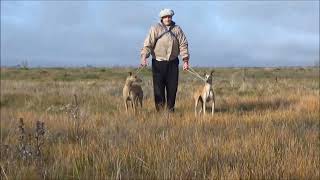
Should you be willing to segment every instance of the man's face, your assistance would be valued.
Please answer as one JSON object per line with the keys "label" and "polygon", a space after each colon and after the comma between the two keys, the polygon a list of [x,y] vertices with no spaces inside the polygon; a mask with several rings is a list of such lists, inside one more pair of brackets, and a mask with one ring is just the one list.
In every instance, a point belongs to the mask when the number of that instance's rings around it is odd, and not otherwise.
{"label": "man's face", "polygon": [[171,24],[172,20],[172,16],[164,16],[163,18],[162,16],[162,21],[164,25],[169,26]]}

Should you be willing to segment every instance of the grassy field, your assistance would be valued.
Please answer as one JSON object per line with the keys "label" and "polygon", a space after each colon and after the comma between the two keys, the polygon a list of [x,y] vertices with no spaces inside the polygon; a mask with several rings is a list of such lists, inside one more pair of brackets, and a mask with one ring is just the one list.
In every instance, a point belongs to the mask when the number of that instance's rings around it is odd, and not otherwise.
{"label": "grassy field", "polygon": [[[194,117],[192,94],[195,87],[203,84],[189,73],[180,71],[176,107],[176,112],[169,116],[166,112],[156,113],[153,101],[153,93],[150,68],[141,72],[145,97],[144,106],[137,115],[125,113],[122,98],[122,89],[127,73],[137,69],[129,68],[39,68],[23,69],[1,68],[1,179],[171,179],[320,179],[319,92],[319,68],[305,68],[219,68],[215,69],[214,89],[216,94],[216,112],[212,118],[208,112],[208,116]],[[201,73],[209,69],[195,68]]]}

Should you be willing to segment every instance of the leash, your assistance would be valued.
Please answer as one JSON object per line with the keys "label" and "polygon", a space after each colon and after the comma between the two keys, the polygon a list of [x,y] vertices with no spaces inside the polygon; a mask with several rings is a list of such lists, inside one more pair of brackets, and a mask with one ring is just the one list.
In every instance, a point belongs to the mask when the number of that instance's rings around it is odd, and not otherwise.
{"label": "leash", "polygon": [[[187,70],[187,71],[197,77],[201,80],[205,82],[207,81],[202,77],[201,76],[201,75],[196,72],[193,68],[189,67]],[[135,75],[138,75],[144,67],[145,66],[141,66],[136,70]]]}
{"label": "leash", "polygon": [[138,68],[135,73],[135,75],[138,75],[140,72],[144,67],[145,66],[142,66],[138,67]]}
{"label": "leash", "polygon": [[202,76],[195,71],[195,70],[190,67],[187,69],[188,72],[194,75],[203,81],[206,82],[206,80],[202,77],[200,77]]}

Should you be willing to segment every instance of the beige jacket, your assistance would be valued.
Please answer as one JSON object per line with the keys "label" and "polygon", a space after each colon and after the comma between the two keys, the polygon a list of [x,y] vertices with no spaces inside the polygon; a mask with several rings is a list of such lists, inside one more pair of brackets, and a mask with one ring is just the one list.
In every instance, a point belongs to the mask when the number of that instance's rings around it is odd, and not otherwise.
{"label": "beige jacket", "polygon": [[167,27],[161,23],[157,23],[157,24],[152,26],[144,42],[144,46],[141,50],[141,58],[148,58],[151,54],[153,59],[155,59],[161,61],[167,61],[176,59],[179,55],[184,59],[189,59],[189,55],[188,44],[187,40],[181,28],[173,22],[172,26],[173,26],[172,30],[171,31],[175,36],[175,37],[169,32],[165,34],[157,41],[156,46],[155,43],[156,39],[164,32],[167,30]]}

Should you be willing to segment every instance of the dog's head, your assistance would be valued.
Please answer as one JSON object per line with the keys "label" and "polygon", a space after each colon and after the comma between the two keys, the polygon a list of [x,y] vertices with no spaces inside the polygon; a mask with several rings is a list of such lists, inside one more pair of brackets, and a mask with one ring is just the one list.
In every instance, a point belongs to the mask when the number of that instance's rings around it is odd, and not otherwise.
{"label": "dog's head", "polygon": [[128,77],[127,75],[126,83],[128,84],[137,83],[141,83],[142,81],[137,75],[133,75],[132,72],[129,72]]}
{"label": "dog's head", "polygon": [[213,79],[213,75],[214,71],[213,70],[209,73],[205,72],[204,75],[203,75],[206,82],[207,83],[212,84]]}

